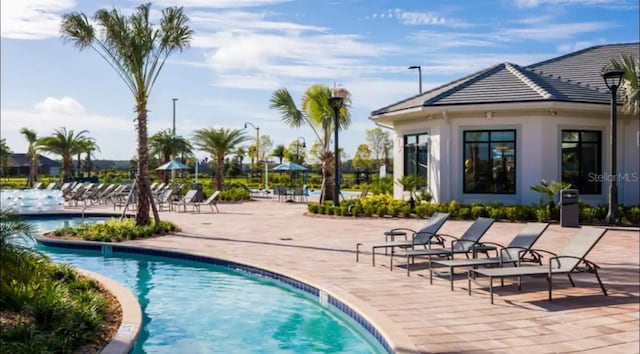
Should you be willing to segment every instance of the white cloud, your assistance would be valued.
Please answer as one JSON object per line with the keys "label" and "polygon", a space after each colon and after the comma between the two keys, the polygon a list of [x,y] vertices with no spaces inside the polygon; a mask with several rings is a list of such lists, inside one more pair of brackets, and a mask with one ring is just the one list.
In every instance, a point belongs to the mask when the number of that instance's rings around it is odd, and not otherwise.
{"label": "white cloud", "polygon": [[73,98],[65,96],[60,99],[52,97],[48,97],[43,100],[35,105],[36,112],[40,113],[44,115],[79,115],[85,113],[85,109],[78,101]]}
{"label": "white cloud", "polygon": [[15,0],[13,1],[4,1],[0,2],[0,19],[1,35],[3,38],[22,39],[42,39],[55,37],[59,36],[59,29],[61,21],[61,14],[71,9],[75,6],[75,1],[71,0]]}
{"label": "white cloud", "polygon": [[265,6],[288,2],[293,0],[182,0],[178,1],[174,0],[156,0],[155,4],[166,6],[175,6],[175,5],[187,7],[216,8],[228,8],[251,7]]}
{"label": "white cloud", "polygon": [[614,26],[615,25],[607,22],[575,22],[571,23],[557,23],[553,24],[547,23],[542,23],[538,25],[524,28],[511,28],[502,30],[497,34],[501,37],[512,40],[516,39],[535,40],[549,40],[566,39],[574,37],[579,34],[597,32]]}
{"label": "white cloud", "polygon": [[603,44],[607,42],[604,40],[600,40],[598,41],[578,41],[573,43],[569,43],[563,44],[557,46],[557,51],[560,53],[567,53],[576,51],[593,46],[599,44]]}
{"label": "white cloud", "polygon": [[531,8],[540,6],[545,5],[602,5],[606,6],[610,5],[614,6],[619,5],[631,5],[632,3],[627,0],[515,0],[516,6],[523,8]]}

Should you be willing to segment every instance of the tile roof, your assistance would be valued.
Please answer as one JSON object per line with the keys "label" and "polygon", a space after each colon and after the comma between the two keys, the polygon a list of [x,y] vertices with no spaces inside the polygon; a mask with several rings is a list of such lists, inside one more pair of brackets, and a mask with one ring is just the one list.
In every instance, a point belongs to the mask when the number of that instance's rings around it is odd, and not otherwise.
{"label": "tile roof", "polygon": [[558,101],[586,103],[606,104],[610,103],[610,95],[601,76],[601,70],[609,63],[611,58],[619,58],[622,53],[639,57],[640,43],[628,43],[596,46],[524,67],[510,63],[499,64],[388,106],[384,107],[372,112],[372,116],[424,106],[443,106],[494,103],[502,103]]}

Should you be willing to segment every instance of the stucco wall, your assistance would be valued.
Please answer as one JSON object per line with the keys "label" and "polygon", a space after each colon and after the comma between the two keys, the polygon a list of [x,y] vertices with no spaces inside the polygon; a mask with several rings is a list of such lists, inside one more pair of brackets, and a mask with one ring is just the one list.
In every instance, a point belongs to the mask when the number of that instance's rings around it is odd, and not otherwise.
{"label": "stucco wall", "polygon": [[[428,188],[434,196],[434,201],[444,201],[455,200],[466,204],[476,202],[501,202],[507,204],[523,204],[538,203],[542,195],[531,190],[530,186],[539,183],[541,179],[559,181],[561,177],[561,133],[562,129],[591,130],[602,131],[602,172],[609,171],[609,119],[605,110],[596,111],[554,110],[537,110],[519,110],[486,113],[482,111],[458,113],[449,113],[445,112],[435,115],[426,115],[421,119],[401,120],[394,122],[396,136],[394,140],[394,180],[402,177],[404,172],[403,149],[403,135],[427,132],[430,136]],[[492,194],[463,194],[463,131],[475,129],[516,129],[516,193],[508,195]],[[621,177],[618,184],[620,203],[628,205],[640,205],[639,147],[637,145],[638,119],[619,119],[618,130],[618,167]],[[580,199],[591,204],[606,204],[608,196],[608,183],[604,181],[601,195],[583,195]],[[401,199],[406,196],[401,186],[394,184],[394,196]]]}

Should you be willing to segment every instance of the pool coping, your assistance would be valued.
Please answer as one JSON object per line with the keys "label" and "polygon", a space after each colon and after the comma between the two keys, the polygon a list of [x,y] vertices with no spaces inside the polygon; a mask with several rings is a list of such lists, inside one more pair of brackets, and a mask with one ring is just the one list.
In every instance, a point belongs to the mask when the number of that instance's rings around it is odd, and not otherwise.
{"label": "pool coping", "polygon": [[387,353],[417,353],[415,345],[401,328],[376,309],[346,291],[340,289],[338,285],[329,283],[319,284],[308,279],[287,275],[286,271],[269,265],[250,263],[222,257],[213,257],[209,255],[175,250],[158,247],[149,247],[119,243],[58,239],[39,236],[35,239],[44,246],[73,249],[81,249],[97,251],[104,255],[110,254],[115,250],[124,253],[142,254],[187,260],[227,267],[274,280],[285,284],[316,297],[322,305],[331,304],[334,308],[360,325],[360,329],[369,333]]}
{"label": "pool coping", "polygon": [[101,354],[125,354],[130,353],[142,328],[142,312],[141,307],[136,297],[133,293],[118,282],[110,278],[100,274],[79,268],[78,271],[82,274],[97,281],[118,300],[121,306],[122,314],[122,319],[119,327],[116,333],[109,343],[102,349]]}

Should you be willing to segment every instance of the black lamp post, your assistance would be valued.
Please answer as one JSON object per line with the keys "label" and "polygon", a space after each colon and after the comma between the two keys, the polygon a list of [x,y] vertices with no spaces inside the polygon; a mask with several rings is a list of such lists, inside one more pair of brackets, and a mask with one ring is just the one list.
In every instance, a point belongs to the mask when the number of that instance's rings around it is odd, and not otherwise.
{"label": "black lamp post", "polygon": [[616,161],[617,149],[617,128],[616,124],[617,118],[617,91],[620,86],[624,74],[624,70],[616,70],[605,71],[602,75],[606,85],[611,92],[610,134],[610,139],[609,139],[611,155],[610,160],[610,169],[611,175],[608,177],[609,183],[608,214],[607,212],[606,220],[609,225],[614,225],[618,223],[620,218],[619,216],[617,196],[617,165]]}
{"label": "black lamp post", "polygon": [[[178,101],[178,98],[172,98],[173,108],[173,116],[172,123],[173,121],[172,128],[172,138],[174,143],[175,143],[176,131],[176,101]],[[175,181],[175,176],[176,172],[173,168],[171,171],[171,182],[174,183]],[[173,160],[177,157],[173,154],[173,147],[172,149],[171,157],[170,155],[171,160]]]}
{"label": "black lamp post", "polygon": [[422,91],[422,81],[421,66],[409,66],[408,69],[418,69],[419,77],[419,92],[421,95]]}
{"label": "black lamp post", "polygon": [[334,192],[334,206],[340,206],[339,194],[340,196],[339,173],[339,148],[338,135],[339,121],[340,111],[343,105],[344,98],[338,95],[337,90],[334,90],[333,96],[329,100],[329,105],[333,108],[334,112],[334,164],[335,162],[334,179],[335,179],[334,184],[335,189]]}
{"label": "black lamp post", "polygon": [[305,148],[306,148],[306,142],[304,138],[305,137],[299,136],[296,142],[296,160],[297,158],[298,162],[301,162],[300,156],[299,155],[300,139],[302,139],[302,147]]}

